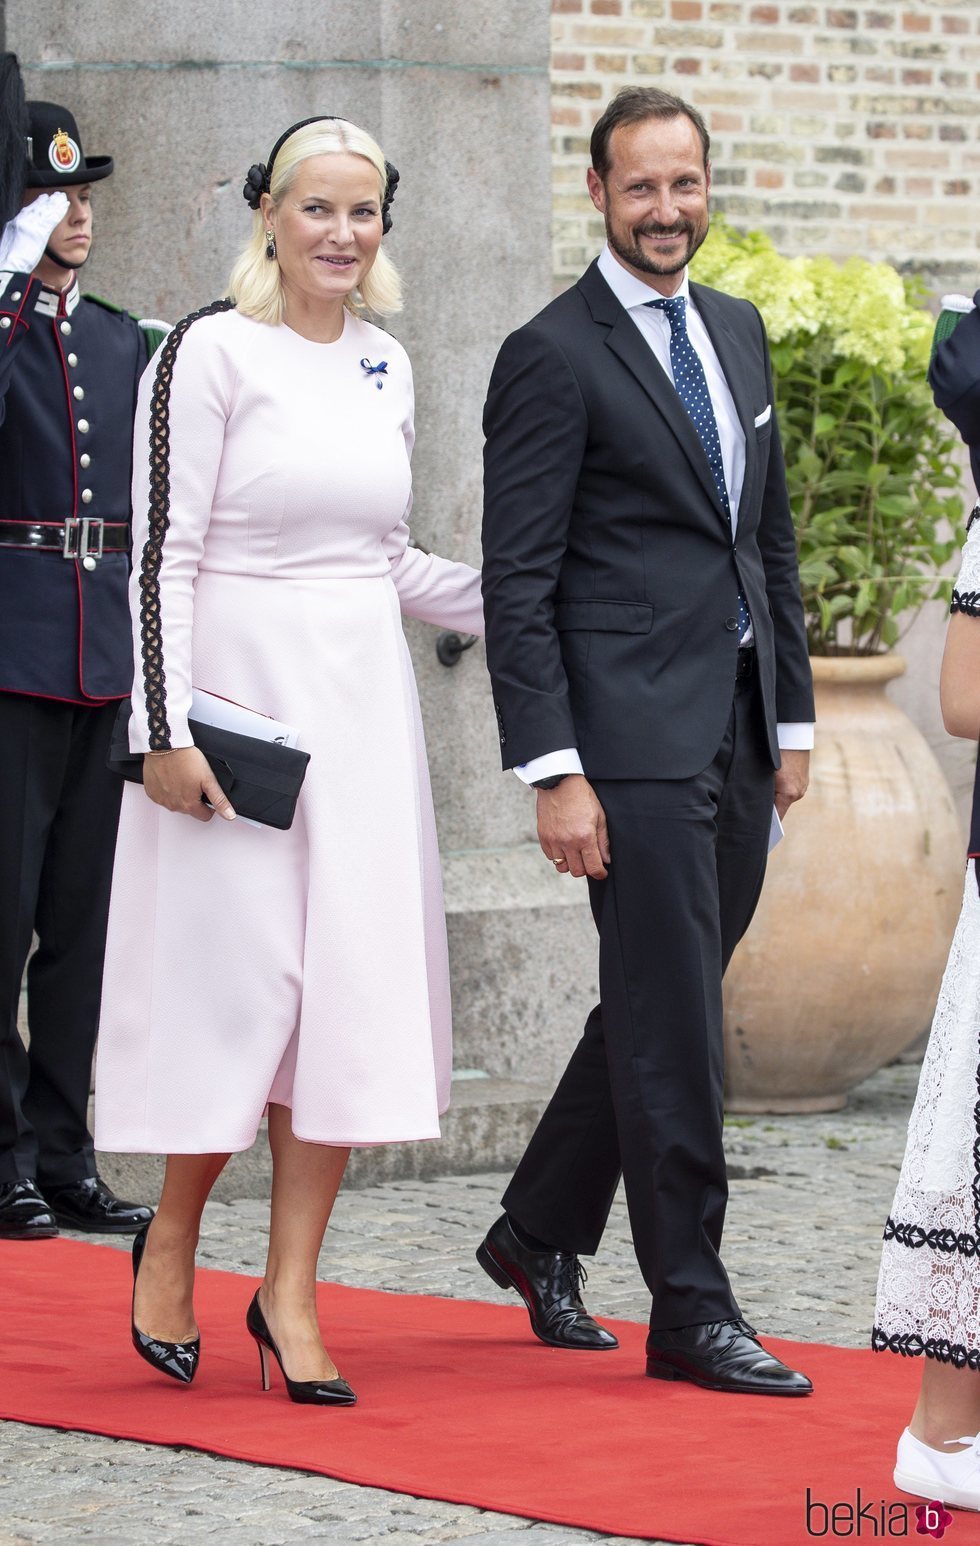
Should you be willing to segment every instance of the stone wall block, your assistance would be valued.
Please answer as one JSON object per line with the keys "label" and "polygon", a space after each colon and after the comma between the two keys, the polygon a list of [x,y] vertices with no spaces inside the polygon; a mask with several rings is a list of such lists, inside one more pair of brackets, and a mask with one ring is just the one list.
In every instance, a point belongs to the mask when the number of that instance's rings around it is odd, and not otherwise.
{"label": "stone wall block", "polygon": [[8,44],[26,61],[87,63],[102,68],[129,62],[147,63],[191,71],[209,62],[219,62],[225,67],[244,62],[276,62],[284,69],[325,61],[364,62],[382,57],[382,14],[377,4],[313,6],[309,0],[281,0],[274,6],[256,4],[254,0],[222,0],[221,5],[205,5],[168,0],[141,0],[132,7],[115,0],[85,0],[83,7],[65,0],[47,0],[43,7],[30,0],[9,0],[5,7]]}

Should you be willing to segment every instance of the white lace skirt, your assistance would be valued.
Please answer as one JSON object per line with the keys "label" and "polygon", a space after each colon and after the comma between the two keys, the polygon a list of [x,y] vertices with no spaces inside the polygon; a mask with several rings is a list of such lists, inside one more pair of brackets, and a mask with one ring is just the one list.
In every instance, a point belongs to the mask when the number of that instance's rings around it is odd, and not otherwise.
{"label": "white lace skirt", "polygon": [[886,1225],[878,1285],[872,1347],[909,1356],[923,1355],[980,1370],[980,1022],[980,896],[974,860],[967,865],[963,904],[945,971],[908,1130],[907,1144],[892,1210]]}

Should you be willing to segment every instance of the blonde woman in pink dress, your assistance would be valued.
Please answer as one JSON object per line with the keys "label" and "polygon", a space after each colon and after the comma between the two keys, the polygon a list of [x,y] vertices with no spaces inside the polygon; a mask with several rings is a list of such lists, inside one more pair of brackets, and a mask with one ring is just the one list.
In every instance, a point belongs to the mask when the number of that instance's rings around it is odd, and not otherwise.
{"label": "blonde woman in pink dress", "polygon": [[[449,1095],[451,1059],[448,965],[438,854],[417,694],[401,616],[482,634],[479,572],[408,546],[414,389],[406,351],[363,314],[388,315],[400,307],[399,280],[381,245],[397,175],[368,134],[342,119],[316,118],[287,130],[265,165],[251,168],[244,195],[255,211],[253,236],[230,277],[231,297],[177,327],[144,377],[136,423],[133,604],[136,668],[130,749],[145,752],[144,785],[126,785],[115,867],[98,1057],[97,1143],[102,1150],[167,1154],[159,1212],[134,1245],[133,1344],[159,1370],[189,1384],[201,1353],[193,1302],[194,1259],[202,1208],[229,1154],[250,1147],[266,1110],[274,1170],[267,1270],[246,1319],[267,1375],[268,1353],[277,1356],[292,1400],[349,1405],[356,1398],[323,1345],[315,1303],[316,1260],[351,1146],[436,1138]],[[290,831],[253,827],[236,818],[187,728],[193,686],[293,725],[311,758]],[[158,481],[169,451],[169,506],[163,519],[150,495],[151,466]]]}

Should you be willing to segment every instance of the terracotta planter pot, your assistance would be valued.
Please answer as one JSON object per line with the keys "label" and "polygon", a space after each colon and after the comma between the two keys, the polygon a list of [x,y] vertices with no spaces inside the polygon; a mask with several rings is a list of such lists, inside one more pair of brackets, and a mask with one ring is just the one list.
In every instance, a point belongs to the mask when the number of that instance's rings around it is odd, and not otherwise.
{"label": "terracotta planter pot", "polygon": [[885,694],[885,683],[905,672],[904,660],[893,655],[813,659],[818,726],[809,793],[787,816],[786,836],[773,852],[759,910],[730,967],[725,988],[726,1107],[739,1112],[827,1111],[844,1106],[848,1089],[904,1050],[930,1023],[962,893],[966,846],[943,773],[919,730]]}

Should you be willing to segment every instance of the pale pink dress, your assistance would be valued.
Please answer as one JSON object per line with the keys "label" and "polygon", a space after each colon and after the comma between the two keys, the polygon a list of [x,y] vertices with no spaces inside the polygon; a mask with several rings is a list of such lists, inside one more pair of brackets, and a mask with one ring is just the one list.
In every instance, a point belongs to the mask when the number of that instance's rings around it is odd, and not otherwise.
{"label": "pale pink dress", "polygon": [[[288,833],[214,818],[206,825],[154,805],[137,784],[125,788],[112,891],[97,1068],[96,1142],[103,1151],[192,1152],[241,1151],[252,1144],[268,1101],[292,1107],[293,1130],[301,1139],[343,1146],[437,1137],[451,1083],[451,1032],[447,950],[439,864],[418,697],[400,615],[482,634],[479,572],[408,547],[414,393],[409,359],[391,335],[347,314],[341,340],[325,346],[229,311],[192,323],[177,354],[170,404],[171,503],[160,574],[166,712],[173,747],[192,744],[186,723],[192,684],[294,725],[311,759],[294,824]],[[149,747],[141,664],[140,559],[147,532],[151,366],[143,378],[136,423],[133,605],[136,667],[132,748]],[[388,364],[384,376],[369,375],[360,360]]]}

